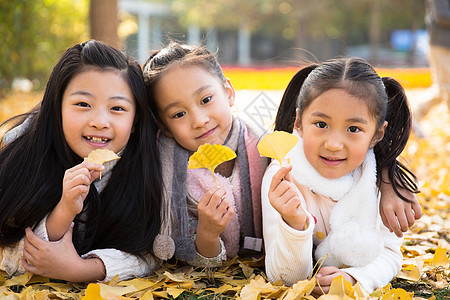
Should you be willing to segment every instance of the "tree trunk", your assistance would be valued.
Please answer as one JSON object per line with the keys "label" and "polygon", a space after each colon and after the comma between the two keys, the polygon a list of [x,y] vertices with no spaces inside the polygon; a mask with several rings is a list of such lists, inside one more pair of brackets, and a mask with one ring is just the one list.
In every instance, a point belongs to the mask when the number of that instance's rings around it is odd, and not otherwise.
{"label": "tree trunk", "polygon": [[380,36],[381,26],[380,27],[381,11],[380,2],[377,0],[371,1],[370,28],[369,38],[370,40],[370,59],[372,64],[377,64],[379,59],[378,54],[378,49],[380,40]]}
{"label": "tree trunk", "polygon": [[97,40],[102,41],[110,45],[120,49],[120,40],[118,36],[118,0],[90,0],[90,18],[91,38]]}

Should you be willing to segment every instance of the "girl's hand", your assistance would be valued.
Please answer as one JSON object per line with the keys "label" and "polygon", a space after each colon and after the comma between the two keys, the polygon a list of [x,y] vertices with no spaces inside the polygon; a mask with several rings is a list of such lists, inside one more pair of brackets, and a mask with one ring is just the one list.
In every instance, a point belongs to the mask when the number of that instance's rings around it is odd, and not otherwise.
{"label": "girl's hand", "polygon": [[90,186],[93,181],[100,176],[100,172],[105,168],[103,166],[95,163],[84,162],[70,169],[66,170],[63,180],[63,191],[60,203],[68,214],[74,217],[82,211],[84,199],[85,199],[89,191]]}
{"label": "girl's hand", "polygon": [[301,201],[296,188],[291,181],[290,172],[292,170],[292,166],[285,166],[276,172],[273,178],[270,186],[268,195],[271,205],[277,210],[288,225],[297,230],[304,230],[307,219],[307,214],[301,205]]}
{"label": "girl's hand", "polygon": [[340,275],[341,275],[348,281],[353,285],[356,283],[356,280],[349,274],[337,268],[332,266],[327,266],[329,267],[324,267],[320,269],[316,276],[317,281],[312,293],[316,298],[323,294],[328,294],[332,280]]}
{"label": "girl's hand", "polygon": [[199,202],[197,207],[198,211],[198,220],[196,242],[197,251],[204,256],[209,257],[216,257],[220,252],[220,246],[219,235],[225,230],[234,214],[234,208],[225,196],[225,191],[219,188],[215,187],[207,191]]}
{"label": "girl's hand", "polygon": [[26,236],[24,244],[22,263],[25,269],[29,272],[42,276],[74,282],[78,282],[103,280],[105,276],[105,267],[100,259],[84,259],[79,256],[72,242],[72,234],[73,228],[71,225],[61,240],[54,242],[48,242],[41,239],[33,233],[30,228],[26,228]]}
{"label": "girl's hand", "polygon": [[421,208],[417,198],[414,194],[404,189],[400,190],[401,194],[411,201],[411,203],[405,201],[396,195],[390,183],[382,182],[380,188],[381,193],[380,206],[380,213],[383,223],[390,231],[395,233],[398,237],[402,237],[402,232],[406,232],[415,222],[417,220],[421,218],[422,214]]}
{"label": "girl's hand", "polygon": [[104,168],[103,166],[95,163],[84,162],[70,169],[66,170],[63,180],[63,187],[62,196],[60,201],[49,215],[46,223],[49,239],[51,241],[59,240],[65,233],[77,214],[81,212],[83,208],[83,204],[86,197],[89,192],[90,185],[95,179],[99,177],[100,173]]}

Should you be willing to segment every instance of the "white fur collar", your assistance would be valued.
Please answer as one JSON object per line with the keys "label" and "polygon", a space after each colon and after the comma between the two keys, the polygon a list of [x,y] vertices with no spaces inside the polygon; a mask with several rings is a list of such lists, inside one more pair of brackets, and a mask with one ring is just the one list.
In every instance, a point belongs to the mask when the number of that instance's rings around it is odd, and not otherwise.
{"label": "white fur collar", "polygon": [[332,209],[329,222],[331,230],[329,234],[318,246],[315,253],[316,260],[328,254],[324,264],[339,267],[346,266],[361,266],[366,265],[375,259],[381,251],[383,246],[379,225],[378,202],[376,187],[376,165],[375,156],[372,149],[369,150],[362,165],[349,174],[337,179],[327,179],[321,176],[308,162],[303,152],[303,141],[295,130],[293,134],[299,137],[299,142],[287,155],[293,167],[292,173],[296,181],[308,187],[315,192],[338,201]]}

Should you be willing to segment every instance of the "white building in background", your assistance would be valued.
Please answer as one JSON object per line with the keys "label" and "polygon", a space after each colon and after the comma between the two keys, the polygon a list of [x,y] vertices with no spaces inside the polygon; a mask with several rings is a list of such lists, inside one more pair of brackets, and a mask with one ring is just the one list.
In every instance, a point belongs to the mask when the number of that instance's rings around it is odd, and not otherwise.
{"label": "white building in background", "polygon": [[[163,19],[169,17],[172,13],[168,5],[160,3],[153,3],[143,0],[119,0],[119,9],[124,12],[131,14],[137,17],[138,24],[137,43],[137,58],[142,64],[147,58],[149,53],[152,49],[152,45],[157,45],[158,48],[164,46],[164,37],[166,34],[163,30],[161,23]],[[250,52],[251,48],[251,35],[249,29],[244,27],[239,29],[237,43],[237,63],[244,66],[251,64],[251,57]],[[191,25],[186,29],[187,33],[186,42],[190,44],[199,44],[202,40],[201,30],[195,25]],[[205,45],[214,52],[219,47],[217,30],[211,28],[206,36]]]}

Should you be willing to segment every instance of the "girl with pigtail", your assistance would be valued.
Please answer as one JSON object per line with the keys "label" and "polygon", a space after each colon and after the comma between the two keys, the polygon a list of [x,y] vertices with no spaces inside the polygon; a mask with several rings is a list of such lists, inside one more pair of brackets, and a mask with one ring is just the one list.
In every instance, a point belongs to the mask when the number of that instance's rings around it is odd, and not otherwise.
{"label": "girl with pigtail", "polygon": [[400,249],[402,239],[394,234],[389,220],[384,213],[386,207],[394,207],[379,202],[379,191],[387,187],[397,196],[388,201],[404,201],[408,206],[404,206],[404,218],[397,212],[397,222],[402,227],[420,217],[420,207],[412,193],[417,193],[416,176],[396,159],[406,145],[411,129],[411,114],[407,98],[401,85],[392,78],[381,78],[365,60],[356,58],[341,58],[303,68],[293,77],[284,94],[276,117],[275,130],[291,132],[299,138],[297,145],[288,153],[282,167],[275,159],[265,172],[262,185],[263,231],[266,254],[266,272],[271,281],[282,279],[288,286],[306,278],[312,273],[314,262],[320,260],[322,266],[316,276],[318,282],[312,293],[316,295],[328,292],[332,279],[340,275],[353,284],[357,282],[369,292],[385,285],[396,275],[401,266],[402,256]]}

